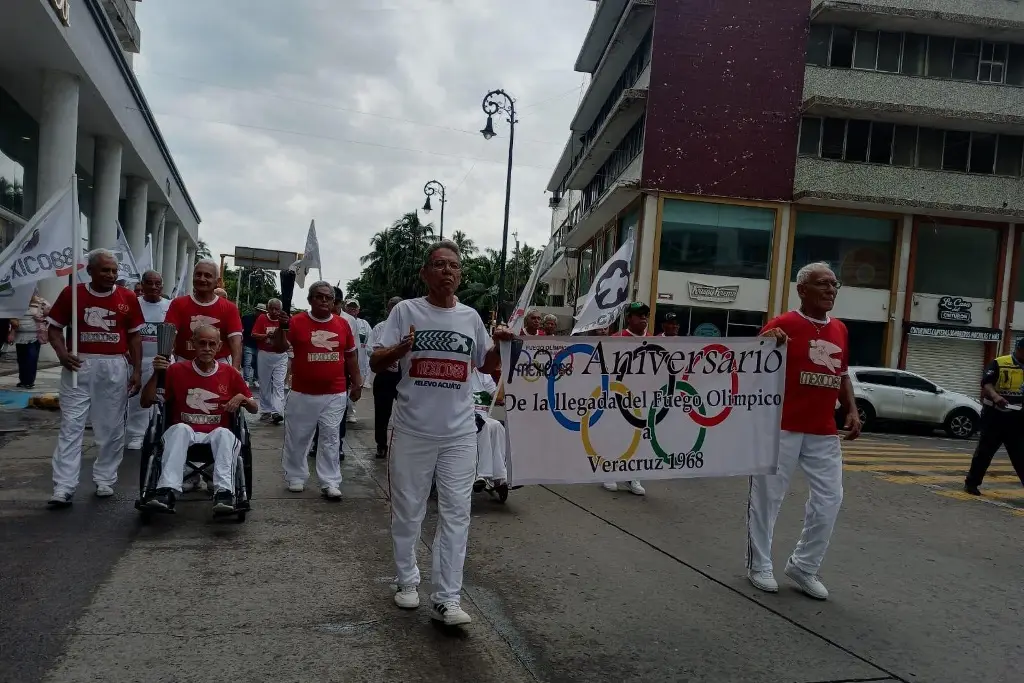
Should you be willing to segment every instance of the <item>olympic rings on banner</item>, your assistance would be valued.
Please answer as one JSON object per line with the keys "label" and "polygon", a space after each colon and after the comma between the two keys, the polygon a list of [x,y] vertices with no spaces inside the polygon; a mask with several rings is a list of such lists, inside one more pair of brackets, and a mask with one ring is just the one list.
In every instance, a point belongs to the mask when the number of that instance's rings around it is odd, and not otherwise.
{"label": "olympic rings on banner", "polygon": [[[613,459],[601,456],[597,453],[590,440],[589,429],[597,420],[592,422],[588,419],[589,409],[581,420],[581,436],[586,454],[591,457],[597,457],[607,461]],[[629,389],[623,384],[619,382],[611,382],[607,389],[603,387],[597,388],[592,392],[591,397],[595,399],[600,398],[603,389],[624,397],[629,395]],[[632,439],[626,450],[615,459],[626,461],[632,458],[638,448],[641,438],[641,429],[635,429]],[[634,409],[638,417],[642,415],[638,409]]]}
{"label": "olympic rings on banner", "polygon": [[[528,383],[533,383],[553,375],[556,382],[564,375],[563,368],[571,369],[573,365],[572,358],[562,365],[556,365],[550,351],[545,348],[536,349],[532,355],[524,347],[517,360],[516,367],[520,369],[519,376]],[[543,354],[547,356],[547,360],[543,362],[537,358]]]}
{"label": "olympic rings on banner", "polygon": [[[553,416],[560,425],[567,430],[577,432],[581,430],[581,422],[577,422],[570,419],[557,410],[556,405],[555,383],[558,379],[556,374],[548,377],[548,406]],[[593,354],[594,346],[588,344],[578,343],[569,346],[564,349],[556,356],[552,362],[557,367],[566,359],[578,353]],[[589,427],[594,426],[604,413],[603,409],[598,409],[589,420]],[[607,376],[602,376],[602,390],[607,392],[609,380]]]}
{"label": "olympic rings on banner", "polygon": [[[656,418],[655,409],[652,405],[648,412],[647,423],[649,429],[652,448],[657,456],[664,462],[668,463],[672,456],[661,447],[656,435]],[[707,429],[701,425],[694,443],[687,452],[700,451],[706,437]],[[684,380],[677,380],[674,388],[681,390],[694,397],[699,397],[699,394],[694,387]],[[706,415],[703,402],[694,407],[702,416]],[[659,390],[667,393],[673,388],[666,385]],[[692,418],[695,410],[688,411]]]}
{"label": "olympic rings on banner", "polygon": [[[699,414],[694,411],[689,411],[689,416],[697,424],[702,427],[713,427],[719,425],[727,419],[732,411],[732,406],[728,406],[715,416],[707,417],[704,410],[701,410]],[[730,350],[723,345],[715,343],[706,346],[701,350],[701,354],[705,354],[709,351],[715,351],[719,353],[724,353]],[[739,391],[739,378],[738,373],[735,369],[731,374],[731,392],[736,395]],[[689,374],[684,374],[680,376],[680,381],[685,381],[689,379]]]}

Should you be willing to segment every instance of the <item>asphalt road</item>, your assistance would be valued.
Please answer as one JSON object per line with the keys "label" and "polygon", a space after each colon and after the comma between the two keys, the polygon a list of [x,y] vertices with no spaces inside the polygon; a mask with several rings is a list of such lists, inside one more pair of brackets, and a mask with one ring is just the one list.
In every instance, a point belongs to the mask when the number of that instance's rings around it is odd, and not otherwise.
{"label": "asphalt road", "polygon": [[[758,593],[743,578],[745,479],[654,482],[644,499],[591,486],[530,487],[514,491],[505,506],[481,496],[475,499],[464,602],[475,623],[452,632],[431,625],[425,610],[402,612],[393,607],[387,585],[392,572],[384,463],[372,458],[371,433],[360,424],[350,434],[343,503],[328,505],[313,490],[297,495],[285,492],[279,471],[280,428],[257,426],[255,509],[244,525],[211,521],[205,499],[181,504],[179,514],[142,527],[131,505],[137,461],[128,453],[115,499],[92,499],[87,466],[74,508],[61,513],[44,510],[55,430],[45,422],[8,436],[0,451],[0,681],[206,681],[213,677],[258,681],[669,681],[832,682],[846,681],[1013,682],[1024,680],[1024,519],[1019,508],[938,494],[934,482],[946,470],[912,471],[924,467],[958,467],[971,445],[874,434],[848,453],[844,506],[823,572],[831,600],[815,603],[786,584],[777,596]],[[775,560],[780,571],[799,531],[805,487],[799,477],[777,524]],[[420,565],[427,574],[434,521],[432,512],[425,523]],[[993,466],[999,478],[1007,466],[1002,454]]]}

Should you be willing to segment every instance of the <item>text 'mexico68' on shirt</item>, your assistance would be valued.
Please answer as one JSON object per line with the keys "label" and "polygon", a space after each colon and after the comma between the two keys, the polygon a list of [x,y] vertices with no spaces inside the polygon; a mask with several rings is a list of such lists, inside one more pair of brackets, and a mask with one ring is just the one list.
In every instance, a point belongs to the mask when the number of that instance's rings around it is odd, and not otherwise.
{"label": "text 'mexico68' on shirt", "polygon": [[238,393],[250,398],[251,394],[241,374],[231,366],[217,363],[212,371],[205,373],[195,366],[194,361],[181,360],[167,368],[164,391],[169,424],[184,423],[198,433],[208,433],[219,427],[230,427],[230,414],[224,411],[225,404]]}
{"label": "text 'mexico68' on shirt", "polygon": [[357,352],[356,342],[352,330],[345,320],[333,314],[325,320],[315,318],[306,311],[290,318],[287,338],[293,350],[291,389],[298,393],[310,395],[324,395],[345,393],[347,389],[346,380],[345,354]]}
{"label": "text 'mexico68' on shirt", "polygon": [[[78,302],[79,354],[122,355],[128,352],[127,334],[141,330],[145,322],[138,298],[132,291],[116,286],[109,292],[102,293],[94,292],[89,284],[78,284]],[[50,310],[48,321],[56,327],[63,328],[69,325],[72,319],[71,287],[65,287]]]}
{"label": "text 'mexico68' on shirt", "polygon": [[781,426],[782,430],[817,435],[832,435],[837,433],[834,412],[839,395],[842,377],[847,375],[849,352],[847,327],[840,321],[829,317],[822,321],[810,318],[799,311],[790,311],[769,321],[762,331],[779,328],[788,335],[785,386]]}
{"label": "text 'mexico68' on shirt", "polygon": [[452,308],[434,307],[424,297],[399,302],[389,316],[377,340],[377,348],[397,345],[408,334],[410,326],[415,327],[415,338],[412,350],[401,360],[401,376],[393,415],[394,427],[397,431],[433,439],[440,439],[465,436],[476,432],[471,376],[472,365],[482,366],[491,343],[490,337],[478,313],[473,309],[460,303]]}
{"label": "text 'mexico68' on shirt", "polygon": [[158,302],[150,302],[142,298],[138,298],[145,322],[141,330],[143,359],[152,360],[157,354],[157,325],[165,320],[168,308],[172,304],[170,300],[161,298]]}
{"label": "text 'mexico68' on shirt", "polygon": [[240,315],[234,303],[217,296],[211,302],[204,304],[199,302],[191,295],[183,295],[172,300],[167,312],[165,322],[175,325],[177,332],[174,352],[176,357],[189,360],[195,359],[195,351],[191,340],[192,332],[200,326],[211,325],[221,330],[222,347],[217,356],[217,360],[229,358],[231,353],[228,343],[229,337],[242,335],[243,330]]}

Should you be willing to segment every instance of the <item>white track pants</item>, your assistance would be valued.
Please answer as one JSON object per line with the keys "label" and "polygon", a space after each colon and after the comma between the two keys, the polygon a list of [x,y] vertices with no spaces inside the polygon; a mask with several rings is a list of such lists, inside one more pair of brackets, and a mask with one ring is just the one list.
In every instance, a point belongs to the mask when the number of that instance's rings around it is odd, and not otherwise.
{"label": "white track pants", "polygon": [[158,488],[169,488],[180,494],[188,449],[193,445],[202,444],[210,444],[214,460],[213,481],[215,491],[235,491],[235,471],[237,460],[242,444],[229,429],[220,427],[209,433],[197,433],[189,425],[178,423],[168,428],[163,435],[164,450],[161,474],[158,483]]}
{"label": "white track pants", "polygon": [[420,577],[416,559],[416,545],[419,539],[432,482],[436,480],[439,519],[433,544],[432,571],[431,575],[435,590],[431,597],[434,603],[460,599],[469,530],[472,489],[476,467],[477,438],[475,434],[444,441],[432,440],[408,434],[395,430],[389,451],[388,469],[392,514],[392,534],[398,585],[419,585]]}
{"label": "white track pants", "polygon": [[57,444],[52,459],[53,477],[55,493],[74,493],[79,482],[84,434],[87,421],[91,419],[97,454],[93,466],[93,480],[98,485],[113,486],[117,480],[117,471],[123,457],[127,401],[128,364],[123,356],[92,356],[84,355],[79,373],[77,388],[72,388],[72,373],[66,369],[62,371],[59,397],[61,421]]}
{"label": "white track pants", "polygon": [[340,461],[340,427],[347,403],[347,393],[323,395],[311,395],[290,391],[285,408],[285,430],[282,460],[286,483],[298,483],[305,484],[309,476],[308,456],[314,433],[319,425],[316,465],[317,477],[321,487],[340,487],[342,480]]}
{"label": "white track pants", "polygon": [[504,426],[498,421],[489,417],[484,417],[485,423],[483,428],[477,435],[477,478],[486,478],[498,480],[507,480],[506,459],[506,434]]}
{"label": "white track pants", "polygon": [[[152,408],[142,408],[140,403],[142,391],[129,398],[126,432],[126,438],[129,443],[133,440],[141,440],[144,436],[149,424],[152,413]],[[151,359],[144,358],[142,368],[142,387],[146,385],[154,372]]]}
{"label": "white track pants", "polygon": [[774,526],[792,475],[798,462],[808,481],[809,495],[806,503],[803,531],[792,556],[793,563],[805,572],[817,574],[823,561],[840,508],[843,496],[841,447],[837,436],[824,436],[782,431],[780,439],[779,468],[777,475],[760,475],[751,477],[748,507],[748,535],[747,568],[756,571],[773,569],[771,551]]}
{"label": "white track pants", "polygon": [[264,413],[284,413],[285,379],[288,367],[288,357],[286,353],[274,353],[260,350],[257,357],[258,375],[260,377],[259,392],[260,411]]}

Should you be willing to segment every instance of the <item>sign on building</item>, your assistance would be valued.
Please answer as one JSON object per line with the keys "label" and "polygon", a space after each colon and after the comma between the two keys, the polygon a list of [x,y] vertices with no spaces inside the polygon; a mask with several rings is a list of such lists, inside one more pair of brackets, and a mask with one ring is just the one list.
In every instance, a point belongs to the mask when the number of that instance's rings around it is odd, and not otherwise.
{"label": "sign on building", "polygon": [[261,249],[236,246],[234,254],[234,261],[235,267],[250,268],[258,268],[266,270],[286,270],[301,257],[298,253],[294,252]]}
{"label": "sign on building", "polygon": [[941,321],[968,324],[972,323],[972,317],[971,313],[972,303],[959,297],[947,296],[942,296],[938,302],[938,313],[937,318]]}
{"label": "sign on building", "polygon": [[911,335],[938,338],[945,338],[991,342],[999,342],[1002,338],[1002,331],[998,329],[972,328],[911,323],[907,332]]}
{"label": "sign on building", "polygon": [[727,286],[716,286],[692,281],[688,282],[689,296],[691,300],[719,303],[729,303],[734,302],[737,298],[739,289],[739,285]]}
{"label": "sign on building", "polygon": [[50,3],[54,11],[58,18],[64,26],[69,26],[70,18],[70,4],[71,0],[50,0]]}

